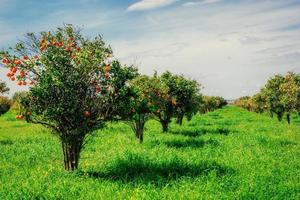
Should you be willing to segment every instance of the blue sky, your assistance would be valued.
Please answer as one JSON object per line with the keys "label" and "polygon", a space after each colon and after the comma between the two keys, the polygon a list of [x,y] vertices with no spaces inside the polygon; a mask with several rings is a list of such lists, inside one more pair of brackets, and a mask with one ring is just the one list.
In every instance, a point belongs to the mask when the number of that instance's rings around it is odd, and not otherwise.
{"label": "blue sky", "polygon": [[[65,23],[70,23],[83,28],[84,34],[90,37],[101,34],[106,42],[112,46],[116,58],[120,59],[125,64],[133,64],[138,65],[142,73],[152,74],[155,69],[160,73],[166,70],[185,75],[198,80],[204,87],[203,92],[209,95],[219,95],[229,98],[234,98],[244,95],[252,95],[264,84],[267,78],[277,73],[284,73],[288,71],[300,72],[300,0],[118,0],[20,0],[0,0],[0,48],[6,48],[12,45],[27,32],[37,32],[52,29]],[[5,78],[5,69],[0,69],[0,79],[7,81],[13,93],[19,88]]]}

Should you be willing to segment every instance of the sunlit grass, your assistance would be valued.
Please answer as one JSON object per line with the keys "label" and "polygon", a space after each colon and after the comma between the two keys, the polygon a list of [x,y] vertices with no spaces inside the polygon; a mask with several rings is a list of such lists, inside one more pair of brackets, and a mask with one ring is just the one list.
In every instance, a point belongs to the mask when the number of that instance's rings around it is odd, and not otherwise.
{"label": "sunlit grass", "polygon": [[169,134],[162,134],[160,125],[155,121],[151,121],[147,124],[144,144],[139,144],[129,127],[121,123],[111,124],[102,131],[97,132],[87,145],[82,154],[80,162],[80,169],[75,174],[63,171],[62,154],[58,140],[42,127],[15,120],[13,113],[8,113],[0,118],[0,199],[32,199],[36,198],[53,199],[272,199],[300,199],[300,123],[299,118],[294,117],[290,126],[285,122],[279,122],[266,116],[248,112],[236,107],[229,106],[215,112],[196,116],[189,122],[185,121],[183,128],[172,123]]}

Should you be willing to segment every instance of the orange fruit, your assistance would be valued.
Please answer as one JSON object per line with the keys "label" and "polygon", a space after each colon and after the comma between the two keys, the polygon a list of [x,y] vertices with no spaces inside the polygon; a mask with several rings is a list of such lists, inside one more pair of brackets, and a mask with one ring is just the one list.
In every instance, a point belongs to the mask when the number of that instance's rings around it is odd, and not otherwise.
{"label": "orange fruit", "polygon": [[23,78],[25,77],[25,72],[22,70],[20,73],[20,77]]}
{"label": "orange fruit", "polygon": [[83,113],[85,117],[89,117],[90,116],[90,112],[88,111],[84,111],[84,113]]}
{"label": "orange fruit", "polygon": [[111,70],[111,67],[108,65],[104,67],[104,70],[108,72],[109,71]]}
{"label": "orange fruit", "polygon": [[16,60],[15,59],[14,64],[19,65],[21,65],[22,64],[20,60]]}

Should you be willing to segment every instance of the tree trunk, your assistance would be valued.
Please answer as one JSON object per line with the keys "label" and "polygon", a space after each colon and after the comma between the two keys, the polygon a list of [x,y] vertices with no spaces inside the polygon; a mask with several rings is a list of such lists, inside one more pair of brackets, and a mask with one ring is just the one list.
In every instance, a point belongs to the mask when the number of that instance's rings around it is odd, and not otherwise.
{"label": "tree trunk", "polygon": [[287,119],[288,124],[290,124],[290,113],[287,113],[287,117],[286,115]]}
{"label": "tree trunk", "polygon": [[283,113],[280,112],[278,113],[277,114],[278,121],[282,121],[282,119]]}
{"label": "tree trunk", "polygon": [[179,114],[181,115],[178,115],[177,120],[177,125],[178,123],[181,127],[182,124],[184,115],[183,114]]}
{"label": "tree trunk", "polygon": [[162,121],[161,120],[162,128],[163,133],[167,133],[168,131],[168,124],[169,126],[168,122]]}
{"label": "tree trunk", "polygon": [[63,153],[64,157],[64,164],[65,170],[69,171],[73,171],[77,169],[78,169],[79,160],[80,156],[80,152],[82,147],[82,142],[62,142]]}
{"label": "tree trunk", "polygon": [[135,124],[131,127],[134,127],[132,128],[135,133],[135,135],[137,138],[138,140],[139,138],[140,143],[143,143],[143,139],[144,127],[145,123],[143,119],[140,118],[139,120],[135,120],[133,123]]}
{"label": "tree trunk", "polygon": [[143,138],[144,140],[143,134],[143,130],[140,130],[139,138],[139,142],[142,143],[143,143]]}

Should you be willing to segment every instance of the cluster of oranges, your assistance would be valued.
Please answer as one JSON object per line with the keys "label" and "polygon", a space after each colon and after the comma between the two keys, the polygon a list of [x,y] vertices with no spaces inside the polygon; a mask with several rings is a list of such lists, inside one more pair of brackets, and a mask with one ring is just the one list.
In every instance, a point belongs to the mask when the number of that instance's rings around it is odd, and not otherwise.
{"label": "cluster of oranges", "polygon": [[17,119],[21,120],[22,119],[25,117],[22,115],[17,115],[16,118]]}
{"label": "cluster of oranges", "polygon": [[[57,41],[56,37],[51,40],[53,41],[49,41],[45,38],[41,39],[39,46],[40,50],[43,51],[47,49],[47,47],[51,47],[51,46],[60,48],[64,48],[66,52],[73,52],[73,49],[77,49],[75,50],[80,53],[81,49],[78,45],[77,47],[76,44],[74,41],[74,37],[69,37],[67,42],[66,44],[62,41]],[[72,58],[76,57],[74,56],[76,55],[72,54]]]}
{"label": "cluster of oranges", "polygon": [[[5,66],[9,66],[10,68],[9,72],[5,75],[12,81],[15,81],[16,79],[16,75],[18,71],[18,76],[20,80],[16,83],[20,86],[25,85],[27,85],[27,82],[24,80],[26,76],[26,74],[24,70],[20,70],[19,72],[19,67],[23,65],[23,62],[25,62],[29,60],[29,57],[27,56],[23,56],[22,61],[18,59],[12,60],[11,62],[8,58],[4,58],[3,57],[2,62]],[[30,85],[34,85],[32,84],[35,82],[31,81],[29,83]]]}

